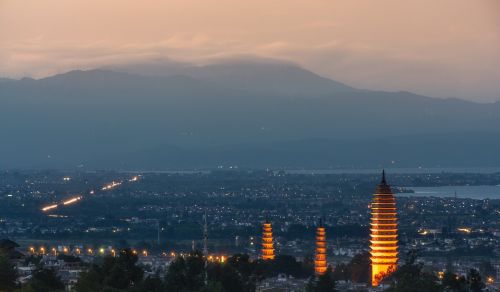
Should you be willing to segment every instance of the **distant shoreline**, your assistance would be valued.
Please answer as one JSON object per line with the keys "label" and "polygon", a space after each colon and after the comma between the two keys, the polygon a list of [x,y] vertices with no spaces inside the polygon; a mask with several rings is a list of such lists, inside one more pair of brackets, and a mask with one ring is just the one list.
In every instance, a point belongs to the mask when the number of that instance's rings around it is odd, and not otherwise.
{"label": "distant shoreline", "polygon": [[[412,174],[435,173],[472,173],[481,174],[500,173],[500,167],[445,167],[427,168],[423,167],[419,168],[386,168],[385,169],[387,173],[398,174]],[[380,168],[347,168],[331,169],[309,170],[285,170],[286,173],[295,174],[380,174],[382,167]]]}
{"label": "distant shoreline", "polygon": [[409,190],[413,190],[413,193],[397,193],[396,195],[399,197],[426,197],[449,198],[453,198],[455,197],[461,199],[476,199],[480,200],[489,199],[495,200],[500,199],[500,185],[480,185],[478,186],[445,186],[423,187],[417,187],[405,186],[404,188]]}
{"label": "distant shoreline", "polygon": [[432,174],[438,173],[477,174],[485,174],[500,173],[500,167],[437,167],[393,168],[382,167],[378,168],[342,168],[320,169],[306,169],[284,168],[249,168],[227,167],[221,168],[184,169],[158,170],[109,170],[121,173],[174,173],[184,174],[207,173],[217,171],[261,171],[265,170],[274,171],[282,171],[288,174],[380,174],[381,170],[385,169],[387,173],[398,174],[423,174],[427,173]]}

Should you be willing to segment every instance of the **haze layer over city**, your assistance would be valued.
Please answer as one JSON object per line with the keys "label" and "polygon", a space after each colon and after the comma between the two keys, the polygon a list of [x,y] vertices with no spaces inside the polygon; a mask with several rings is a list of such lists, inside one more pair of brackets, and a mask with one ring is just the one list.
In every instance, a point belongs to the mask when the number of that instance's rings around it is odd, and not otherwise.
{"label": "haze layer over city", "polygon": [[476,291],[500,291],[500,3],[492,0],[466,1],[367,1],[228,1],[224,0],[190,1],[5,0],[0,2],[0,281],[0,291]]}

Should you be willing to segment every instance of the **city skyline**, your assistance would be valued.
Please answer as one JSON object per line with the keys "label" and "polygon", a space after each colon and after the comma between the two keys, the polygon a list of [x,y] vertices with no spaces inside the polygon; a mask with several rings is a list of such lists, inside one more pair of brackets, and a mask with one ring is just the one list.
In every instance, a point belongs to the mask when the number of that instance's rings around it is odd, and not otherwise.
{"label": "city skyline", "polygon": [[[498,259],[498,223],[495,219],[500,205],[497,197],[466,198],[450,195],[435,198],[432,192],[423,197],[415,196],[418,186],[425,185],[437,192],[444,186],[454,185],[456,189],[500,185],[499,173],[404,173],[390,172],[391,188],[379,173],[347,174],[296,173],[277,170],[246,170],[234,169],[204,172],[130,173],[125,172],[35,171],[2,171],[0,177],[0,211],[2,215],[0,233],[15,242],[0,240],[0,249],[18,244],[19,269],[28,275],[34,266],[30,266],[31,258],[39,258],[71,287],[85,275],[85,265],[72,262],[73,256],[86,263],[121,260],[128,255],[137,259],[136,267],[146,267],[160,273],[159,281],[169,286],[168,277],[160,276],[171,266],[170,274],[183,261],[206,261],[206,275],[200,274],[208,286],[214,280],[214,269],[235,267],[247,261],[254,274],[264,278],[253,283],[260,288],[284,285],[314,287],[317,277],[343,291],[356,287],[366,289],[372,285],[372,271],[387,271],[377,267],[381,249],[400,252],[396,277],[400,277],[413,264],[409,255],[418,250],[419,260],[411,268],[425,266],[424,276],[431,280],[428,284],[448,285],[439,280],[452,270],[457,279],[469,277],[470,270],[479,271],[483,281],[495,288],[500,263]],[[373,237],[387,236],[396,237],[393,227],[396,223],[380,223],[381,220],[396,220],[394,216],[381,219],[394,209],[391,189],[397,190],[397,246],[374,246]],[[383,287],[395,285],[394,278],[388,277]],[[374,224],[391,224],[388,229],[374,228]],[[67,274],[69,269],[83,272],[80,276]]]}

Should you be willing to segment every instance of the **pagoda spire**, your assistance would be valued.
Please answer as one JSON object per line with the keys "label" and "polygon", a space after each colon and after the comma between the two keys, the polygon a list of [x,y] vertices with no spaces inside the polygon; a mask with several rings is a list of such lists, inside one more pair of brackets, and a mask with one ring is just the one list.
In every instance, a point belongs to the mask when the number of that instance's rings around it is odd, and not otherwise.
{"label": "pagoda spire", "polygon": [[395,196],[386,181],[385,171],[383,169],[381,183],[376,187],[376,192],[373,196],[371,207],[371,241],[370,239],[371,255],[372,286],[378,286],[382,280],[396,270],[398,259],[398,240],[397,217]]}
{"label": "pagoda spire", "polygon": [[390,187],[387,183],[386,178],[386,174],[384,169],[382,172],[381,182],[377,185],[376,193],[379,194],[392,194],[392,191]]}

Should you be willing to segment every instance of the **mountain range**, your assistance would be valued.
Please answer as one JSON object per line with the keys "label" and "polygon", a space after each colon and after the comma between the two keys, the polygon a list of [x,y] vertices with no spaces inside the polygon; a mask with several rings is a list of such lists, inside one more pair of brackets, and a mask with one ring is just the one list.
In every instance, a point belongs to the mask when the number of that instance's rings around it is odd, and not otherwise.
{"label": "mountain range", "polygon": [[194,66],[164,62],[108,66],[104,68],[84,71],[78,70],[41,79],[0,79],[0,138],[0,168],[70,168],[80,165],[90,168],[139,169],[213,168],[218,166],[308,168],[346,167],[485,166],[500,166],[500,103],[481,104],[457,99],[441,99],[417,95],[409,92],[387,92],[356,89],[346,84],[325,78],[290,63],[234,61],[204,66]]}

